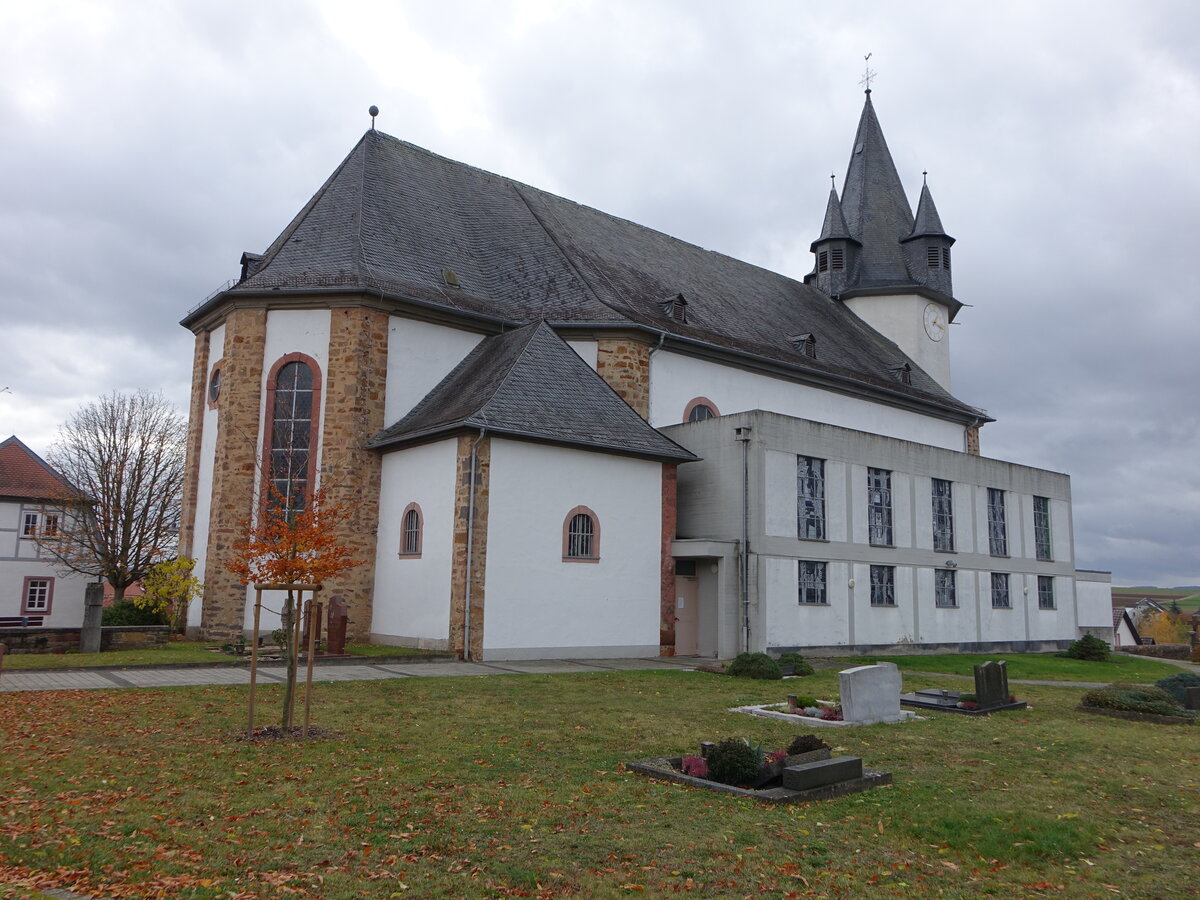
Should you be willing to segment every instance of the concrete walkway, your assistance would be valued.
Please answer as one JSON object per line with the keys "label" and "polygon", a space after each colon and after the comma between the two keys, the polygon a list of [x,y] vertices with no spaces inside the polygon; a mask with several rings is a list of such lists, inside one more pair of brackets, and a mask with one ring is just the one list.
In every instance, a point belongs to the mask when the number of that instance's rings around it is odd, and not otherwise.
{"label": "concrete walkway", "polygon": [[[314,665],[314,681],[325,682],[395,679],[415,677],[439,677],[650,670],[692,670],[702,660],[692,657],[655,657],[641,659],[629,658],[574,660],[502,661],[484,663],[396,658],[362,659],[358,661],[330,661]],[[127,667],[38,670],[8,670],[0,674],[0,692],[170,687],[204,685],[243,685],[249,683],[249,666],[149,666],[140,668]],[[277,663],[258,667],[258,683],[266,685],[284,683],[286,669]]]}

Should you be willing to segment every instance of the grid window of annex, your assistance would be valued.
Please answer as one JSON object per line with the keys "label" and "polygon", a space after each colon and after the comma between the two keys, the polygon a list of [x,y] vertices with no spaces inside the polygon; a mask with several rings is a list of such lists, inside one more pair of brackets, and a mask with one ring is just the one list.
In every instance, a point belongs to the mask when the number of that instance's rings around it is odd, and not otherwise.
{"label": "grid window of annex", "polygon": [[935,569],[934,573],[935,577],[935,606],[941,608],[954,608],[958,606],[956,594],[956,581],[954,569]]}
{"label": "grid window of annex", "polygon": [[878,546],[893,546],[892,496],[891,471],[877,468],[867,468],[868,486],[868,519],[869,543]]}
{"label": "grid window of annex", "polygon": [[823,562],[801,560],[798,564],[799,585],[798,594],[798,602],[803,605],[827,605],[827,564]]}
{"label": "grid window of annex", "polygon": [[806,456],[799,456],[797,474],[797,499],[798,537],[807,540],[824,540],[826,536],[825,475],[824,460]]}
{"label": "grid window of annex", "polygon": [[883,565],[870,565],[870,605],[875,606],[892,607],[896,606],[895,579],[895,567]]}

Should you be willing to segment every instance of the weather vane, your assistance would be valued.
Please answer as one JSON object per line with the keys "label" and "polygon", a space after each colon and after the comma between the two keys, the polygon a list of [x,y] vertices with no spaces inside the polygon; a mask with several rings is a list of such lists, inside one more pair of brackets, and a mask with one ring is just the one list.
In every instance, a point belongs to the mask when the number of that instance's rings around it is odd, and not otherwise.
{"label": "weather vane", "polygon": [[876,76],[876,72],[869,68],[869,60],[872,54],[870,51],[864,58],[865,66],[864,75],[859,84],[864,86],[866,93],[871,93],[871,82]]}

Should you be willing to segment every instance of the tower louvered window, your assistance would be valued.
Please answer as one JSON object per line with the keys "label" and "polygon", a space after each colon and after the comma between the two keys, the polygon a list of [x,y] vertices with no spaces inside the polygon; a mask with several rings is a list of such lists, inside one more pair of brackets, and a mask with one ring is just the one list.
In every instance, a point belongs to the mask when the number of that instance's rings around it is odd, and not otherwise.
{"label": "tower louvered window", "polygon": [[818,252],[817,264],[818,272],[823,273],[829,271],[829,251],[823,250]]}
{"label": "tower louvered window", "polygon": [[950,248],[942,248],[942,268],[948,271],[951,267],[950,260]]}
{"label": "tower louvered window", "polygon": [[927,247],[927,256],[928,268],[936,269],[941,267],[941,257],[940,248],[936,247]]}
{"label": "tower louvered window", "polygon": [[838,271],[844,270],[844,248],[832,248],[830,252],[831,270]]}

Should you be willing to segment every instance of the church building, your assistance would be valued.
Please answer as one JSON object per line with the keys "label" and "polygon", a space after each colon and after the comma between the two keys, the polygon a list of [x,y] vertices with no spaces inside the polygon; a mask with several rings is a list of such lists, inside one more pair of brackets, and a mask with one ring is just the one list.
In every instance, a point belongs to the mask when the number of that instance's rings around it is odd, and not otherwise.
{"label": "church building", "polygon": [[979,455],[979,429],[992,419],[951,394],[949,327],[964,306],[953,295],[951,247],[928,186],[922,185],[914,216],[867,91],[841,196],[832,189],[813,248],[813,271],[800,282],[369,130],[264,253],[242,253],[240,279],[190,311],[181,323],[196,335],[181,553],[196,557],[205,595],[189,613],[190,630],[216,640],[245,632],[254,595],[225,569],[235,541],[271,485],[289,508],[302,508],[315,488],[353,510],[340,536],[365,563],[325,585],[325,596],[347,602],[350,634],[379,643],[450,650],[467,659],[591,658],[681,653],[728,657],[742,650],[863,652],[898,648],[1041,649],[1112,627],[1104,575],[1075,572],[1069,477]]}

